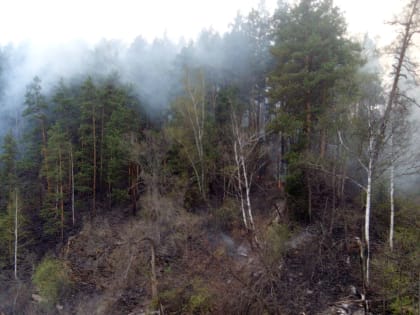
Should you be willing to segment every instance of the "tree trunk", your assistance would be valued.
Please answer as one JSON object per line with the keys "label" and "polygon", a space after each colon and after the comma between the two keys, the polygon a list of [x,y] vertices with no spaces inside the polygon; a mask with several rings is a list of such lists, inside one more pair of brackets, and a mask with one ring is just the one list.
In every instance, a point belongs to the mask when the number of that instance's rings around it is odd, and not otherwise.
{"label": "tree trunk", "polygon": [[[133,172],[132,179],[132,209],[133,215],[136,215],[137,211],[137,207],[138,191],[138,182],[139,172],[139,168],[138,164],[133,164],[132,167],[133,167],[132,174]],[[151,185],[155,186],[155,182]]]}
{"label": "tree trunk", "polygon": [[92,216],[95,216],[96,212],[96,183],[97,163],[96,142],[96,128],[95,109],[95,105],[92,105],[92,125],[93,145],[93,174],[92,195]]}
{"label": "tree trunk", "polygon": [[306,103],[306,128],[307,144],[307,148],[308,152],[310,152],[311,146],[311,102],[308,100]]}
{"label": "tree trunk", "polygon": [[309,170],[306,170],[307,191],[308,193],[308,205],[307,203],[308,209],[308,217],[310,223],[312,220],[312,183],[311,178],[309,172]]}
{"label": "tree trunk", "polygon": [[152,299],[156,301],[158,297],[157,277],[156,272],[156,265],[155,250],[155,246],[153,242],[150,242],[151,254],[151,283],[152,295]]}
{"label": "tree trunk", "polygon": [[99,158],[100,162],[99,171],[99,191],[102,191],[103,173],[103,154],[104,134],[104,107],[102,104],[101,115],[101,135],[99,152],[100,156]]}
{"label": "tree trunk", "polygon": [[59,154],[59,193],[60,203],[61,223],[61,241],[63,244],[64,240],[64,203],[63,184],[63,177],[62,160],[62,156],[60,148],[58,152]]}
{"label": "tree trunk", "polygon": [[398,49],[399,49],[398,55],[396,56],[397,64],[393,66],[393,81],[392,86],[381,124],[379,130],[378,138],[375,145],[374,155],[375,161],[377,158],[384,141],[388,124],[391,118],[393,106],[398,96],[398,87],[400,78],[405,75],[401,73],[403,69],[408,70],[405,63],[407,51],[412,44],[413,35],[419,32],[416,17],[418,14],[418,8],[419,0],[413,0],[409,5],[408,20],[399,23],[404,26],[404,31],[401,35],[401,44]]}
{"label": "tree trunk", "polygon": [[71,171],[71,200],[72,218],[72,222],[74,228],[75,222],[75,200],[74,181],[74,164],[73,157],[72,146],[70,146],[70,153]]}
{"label": "tree trunk", "polygon": [[[373,162],[373,158],[371,155],[369,158],[367,182],[366,197],[365,223],[365,232],[366,254],[366,266],[365,270],[366,274],[365,276],[366,282],[366,287],[370,286],[369,285],[369,281],[370,249],[370,235],[369,237],[370,224],[371,202],[372,188]],[[373,142],[373,138],[369,141]]]}
{"label": "tree trunk", "polygon": [[337,148],[336,152],[334,160],[333,158],[333,162],[332,179],[331,177],[332,183],[331,182],[332,190],[332,207],[330,224],[329,233],[331,235],[333,231],[335,222],[336,209],[337,197],[337,180],[336,175],[337,177],[337,170],[336,172],[337,167],[337,163],[339,156],[339,147],[337,144]]}
{"label": "tree trunk", "polygon": [[47,188],[47,192],[50,192],[51,187],[51,183],[49,178],[48,163],[47,144],[47,137],[45,128],[45,124],[43,119],[41,119],[41,123],[42,141],[43,141],[42,146],[42,150],[44,161],[46,174]]}
{"label": "tree trunk", "polygon": [[249,178],[248,180],[248,175],[247,173],[245,159],[243,155],[242,154],[241,158],[243,174],[245,184],[246,196],[246,201],[248,213],[249,220],[250,222],[250,226],[252,231],[255,231],[255,227],[253,218],[251,202],[250,201],[250,189],[251,183]]}
{"label": "tree trunk", "polygon": [[320,151],[320,157],[322,160],[325,156],[326,150],[327,135],[326,128],[322,128],[321,133]]}
{"label": "tree trunk", "polygon": [[187,108],[185,113],[188,118],[190,124],[193,132],[195,147],[197,151],[199,167],[197,168],[192,158],[190,159],[196,175],[199,188],[203,200],[207,200],[207,193],[205,188],[206,178],[205,169],[204,142],[205,125],[206,113],[205,102],[206,91],[204,78],[201,74],[195,79],[200,80],[200,86],[198,91],[195,90],[191,84],[187,73],[185,88],[189,95],[191,102],[191,109]]}
{"label": "tree trunk", "polygon": [[390,222],[389,239],[389,243],[390,249],[392,252],[393,248],[394,228],[394,216],[395,212],[394,195],[394,182],[395,176],[394,171],[393,150],[393,135],[392,133],[390,138],[391,152],[391,156],[390,177]]}
{"label": "tree trunk", "polygon": [[14,247],[14,277],[17,281],[18,278],[17,273],[17,261],[18,241],[18,195],[16,187],[15,190],[15,223],[14,234],[15,238]]}
{"label": "tree trunk", "polygon": [[237,144],[235,140],[234,145],[234,152],[236,165],[237,169],[238,183],[238,192],[240,200],[241,206],[241,211],[245,228],[248,229],[248,225],[246,212],[245,211],[243,194],[242,189],[242,185],[241,164],[239,158],[239,156],[237,150]]}

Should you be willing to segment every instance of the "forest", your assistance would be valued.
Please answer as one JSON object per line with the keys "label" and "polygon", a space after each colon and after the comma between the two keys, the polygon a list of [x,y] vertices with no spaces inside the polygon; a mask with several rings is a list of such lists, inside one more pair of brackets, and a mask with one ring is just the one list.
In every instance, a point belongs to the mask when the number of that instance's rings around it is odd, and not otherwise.
{"label": "forest", "polygon": [[393,45],[381,50],[371,37],[350,38],[343,14],[332,0],[301,0],[292,5],[281,1],[273,14],[261,6],[245,15],[238,14],[227,33],[220,34],[211,29],[203,30],[195,41],[175,43],[164,37],[150,43],[139,37],[127,46],[115,40],[103,40],[92,47],[80,45],[69,55],[56,53],[38,73],[23,72],[27,46],[0,46],[0,314],[337,314],[420,314],[420,170],[418,60],[420,24],[420,0],[410,0],[392,23],[395,31]]}

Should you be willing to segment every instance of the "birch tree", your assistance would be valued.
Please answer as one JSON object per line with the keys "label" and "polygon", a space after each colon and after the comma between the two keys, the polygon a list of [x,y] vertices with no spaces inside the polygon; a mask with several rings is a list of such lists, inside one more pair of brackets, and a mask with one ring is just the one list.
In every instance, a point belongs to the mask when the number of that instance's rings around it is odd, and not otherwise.
{"label": "birch tree", "polygon": [[230,102],[231,109],[230,118],[232,137],[232,144],[237,186],[237,191],[240,204],[243,222],[246,229],[252,232],[255,232],[255,226],[251,198],[251,190],[254,177],[258,171],[262,166],[259,161],[263,153],[261,146],[262,135],[260,134],[258,125],[251,125],[243,122],[244,114],[245,113],[239,114],[232,103]]}
{"label": "birch tree", "polygon": [[200,195],[203,200],[207,200],[207,165],[205,148],[206,138],[207,109],[206,108],[206,86],[203,72],[198,70],[194,71],[186,70],[184,81],[184,89],[185,94],[176,101],[174,105],[174,124],[170,131],[171,137],[182,147],[183,155],[188,161],[193,171],[194,177],[197,184]]}
{"label": "birch tree", "polygon": [[[365,204],[364,245],[366,252],[362,263],[363,277],[363,287],[367,288],[369,280],[370,246],[370,236],[369,238],[373,183],[375,176],[375,171],[378,171],[377,159],[375,159],[375,142],[380,121],[380,107],[383,102],[383,97],[381,83],[378,77],[374,75],[361,75],[359,83],[360,87],[359,92],[359,100],[350,115],[355,132],[352,136],[356,138],[352,141],[346,140],[342,130],[338,129],[338,136],[340,145],[356,160],[358,165],[362,172],[360,178],[354,175],[347,178],[357,185],[365,194]],[[348,145],[353,142],[353,146]]]}
{"label": "birch tree", "polygon": [[[365,262],[365,273],[364,277],[367,287],[369,286],[370,274],[370,256],[371,252],[370,231],[370,225],[372,201],[372,187],[374,178],[380,174],[387,166],[391,165],[391,185],[392,197],[394,192],[394,179],[392,159],[389,164],[389,157],[386,157],[386,147],[391,141],[394,146],[394,139],[395,127],[392,123],[392,116],[398,108],[397,103],[398,99],[410,100],[399,88],[402,80],[407,76],[407,72],[413,73],[413,64],[408,58],[408,50],[413,44],[413,36],[419,32],[419,23],[418,4],[419,0],[412,0],[407,6],[404,17],[401,21],[392,23],[402,26],[402,30],[399,34],[398,42],[395,47],[395,52],[394,56],[395,62],[392,67],[391,78],[391,86],[389,92],[385,93],[384,97],[379,97],[380,92],[366,93],[367,99],[364,107],[367,115],[366,120],[366,129],[367,141],[365,155],[365,159],[358,158],[359,163],[366,175],[364,184],[356,183],[366,192],[365,207],[364,230],[364,241],[366,249]],[[394,206],[392,201],[391,217],[390,238],[392,238],[394,226]],[[345,142],[340,135],[340,142],[345,147]],[[364,89],[369,85],[365,83]]]}
{"label": "birch tree", "polygon": [[394,147],[394,136],[395,122],[392,121],[394,115],[395,107],[411,105],[417,103],[414,99],[409,97],[401,88],[401,81],[408,81],[409,76],[415,84],[418,78],[417,69],[417,64],[411,60],[408,55],[410,49],[414,43],[414,38],[420,31],[420,15],[419,0],[411,0],[407,5],[401,19],[389,23],[399,28],[396,42],[394,45],[394,55],[395,61],[392,67],[391,75],[393,76],[392,83],[388,98],[387,106],[385,110],[383,122],[382,122],[377,143],[378,151],[387,133],[387,124],[390,125],[391,164],[390,169],[390,216],[389,239],[389,245],[391,250],[393,249],[395,206],[394,200],[395,184]]}

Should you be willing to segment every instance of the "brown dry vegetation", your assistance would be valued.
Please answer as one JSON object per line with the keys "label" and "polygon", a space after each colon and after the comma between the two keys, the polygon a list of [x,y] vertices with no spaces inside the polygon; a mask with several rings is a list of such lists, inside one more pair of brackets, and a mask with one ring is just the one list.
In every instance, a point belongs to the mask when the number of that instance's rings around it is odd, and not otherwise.
{"label": "brown dry vegetation", "polygon": [[[280,196],[264,202],[256,198],[257,213],[256,224],[258,228],[258,247],[240,227],[239,217],[234,221],[229,229],[221,229],[215,216],[211,214],[190,214],[169,199],[160,197],[158,202],[165,207],[166,218],[151,219],[146,208],[142,209],[137,217],[127,217],[120,211],[114,211],[85,224],[80,233],[70,238],[61,251],[61,257],[70,268],[73,288],[63,304],[65,314],[138,314],[157,309],[160,303],[167,314],[296,314],[303,311],[311,314],[321,312],[330,304],[349,294],[348,287],[359,283],[359,279],[354,278],[358,270],[357,252],[349,255],[349,247],[352,231],[347,231],[347,236],[340,232],[339,226],[332,236],[326,232],[321,222],[306,227],[296,226],[290,230],[284,223],[288,221],[287,216],[273,220],[276,213],[272,204],[281,200]],[[158,301],[152,298],[150,255],[150,247],[145,237],[153,238],[156,243],[156,268],[158,284]],[[263,193],[274,196],[275,192],[267,190]],[[151,201],[144,199],[144,205]]]}

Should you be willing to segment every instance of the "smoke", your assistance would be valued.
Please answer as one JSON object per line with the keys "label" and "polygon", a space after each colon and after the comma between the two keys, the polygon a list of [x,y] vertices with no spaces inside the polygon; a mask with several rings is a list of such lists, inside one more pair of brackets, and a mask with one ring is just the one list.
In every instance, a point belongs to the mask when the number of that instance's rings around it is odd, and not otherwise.
{"label": "smoke", "polygon": [[[416,193],[420,183],[420,109],[419,105],[420,95],[420,90],[415,73],[418,72],[418,60],[416,60],[418,48],[415,45],[408,50],[408,57],[410,61],[405,64],[409,67],[401,69],[403,74],[400,78],[399,83],[399,93],[408,97],[400,98],[399,102],[405,103],[404,107],[407,108],[407,112],[399,110],[395,115],[404,115],[406,120],[404,124],[401,123],[394,127],[401,132],[394,145],[399,148],[394,157],[398,156],[394,164],[396,175],[396,190],[403,193]],[[388,93],[390,91],[394,73],[396,47],[400,44],[397,37],[392,44],[379,48],[379,42],[377,38],[373,39],[366,34],[361,41],[363,49],[362,53],[366,62],[361,70],[365,73],[376,73],[382,80],[384,90],[383,91],[385,98],[389,97]],[[385,173],[387,177],[390,174]]]}
{"label": "smoke", "polygon": [[1,131],[6,130],[5,125],[10,125],[22,111],[24,104],[25,92],[28,85],[36,75],[42,79],[42,93],[48,97],[61,79],[74,82],[84,80],[88,75],[97,78],[102,78],[112,73],[118,73],[122,83],[129,83],[133,85],[139,97],[151,107],[156,106],[162,106],[169,101],[167,90],[169,84],[170,68],[174,61],[178,48],[168,41],[157,40],[151,44],[144,42],[139,38],[134,41],[132,45],[128,46],[118,41],[111,41],[103,40],[93,46],[81,41],[74,41],[64,45],[52,45],[40,47],[30,43],[14,46],[10,45],[1,49],[0,60],[1,65],[0,70],[0,121]]}
{"label": "smoke", "polygon": [[[158,115],[167,109],[176,96],[182,91],[182,80],[186,68],[201,68],[205,70],[207,82],[222,85],[227,81],[244,90],[252,88],[257,82],[256,73],[266,74],[272,60],[269,49],[271,43],[269,22],[271,18],[266,10],[262,7],[257,11],[253,11],[247,16],[238,15],[232,22],[230,30],[222,34],[212,29],[202,30],[195,41],[181,40],[175,43],[166,36],[149,41],[139,36],[130,43],[120,40],[101,40],[94,44],[79,40],[69,41],[65,44],[39,44],[28,42],[19,45],[0,47],[0,137],[20,119],[23,108],[26,88],[35,76],[41,77],[43,92],[48,98],[61,78],[66,82],[82,82],[88,75],[97,78],[104,78],[116,72],[121,83],[131,85],[136,95],[151,115]],[[366,71],[381,71],[379,62],[375,52],[375,43],[366,36],[364,44],[367,60]],[[419,138],[416,133],[413,150],[418,152]],[[413,113],[413,117],[420,117],[419,111]],[[266,36],[260,36],[265,32]]]}
{"label": "smoke", "polygon": [[[176,43],[164,36],[149,42],[139,36],[130,43],[118,40],[101,40],[95,44],[73,40],[64,44],[37,44],[33,42],[26,42],[22,44],[0,47],[0,135],[10,128],[20,116],[24,106],[26,88],[36,75],[42,80],[42,93],[49,97],[60,79],[69,82],[83,81],[87,76],[100,79],[116,73],[121,83],[130,85],[143,105],[153,116],[165,110],[182,89],[182,80],[186,68],[202,68],[209,77],[211,83],[223,84],[223,80],[239,82],[245,78],[250,79],[253,73],[264,70],[262,66],[258,65],[258,61],[271,59],[268,51],[269,39],[264,37],[265,43],[261,44],[261,39],[256,39],[257,34],[253,34],[251,26],[256,23],[260,23],[259,30],[268,31],[270,17],[265,10],[261,12],[252,11],[252,16],[243,17],[239,15],[228,32],[221,34],[211,29],[203,30],[195,41],[186,42],[182,40]],[[261,46],[265,46],[267,51],[261,51]],[[248,83],[252,86],[252,80]]]}

